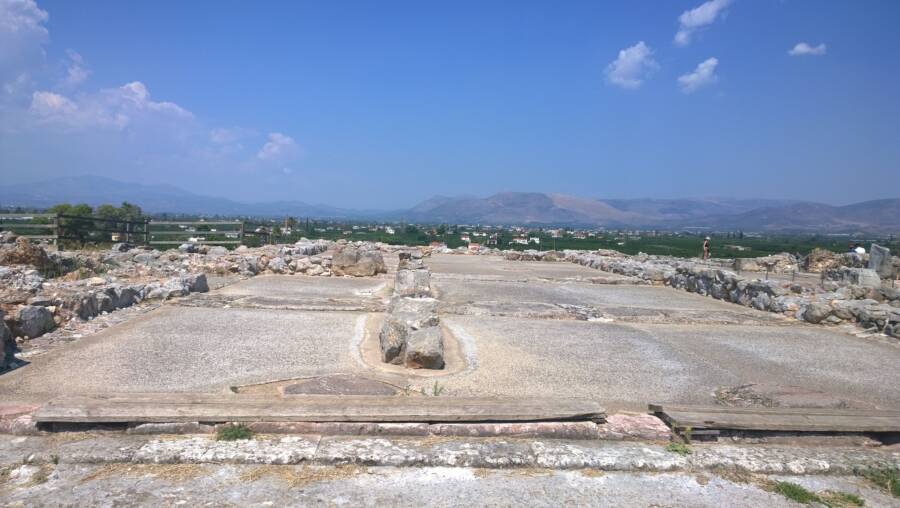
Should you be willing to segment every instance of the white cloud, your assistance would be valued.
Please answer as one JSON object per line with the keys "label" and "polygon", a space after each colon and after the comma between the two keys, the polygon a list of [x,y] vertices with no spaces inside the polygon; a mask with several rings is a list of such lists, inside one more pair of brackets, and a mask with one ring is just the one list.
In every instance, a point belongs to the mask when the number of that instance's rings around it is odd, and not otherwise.
{"label": "white cloud", "polygon": [[8,84],[27,79],[30,70],[42,64],[45,55],[43,46],[49,39],[49,33],[44,24],[48,19],[48,15],[46,11],[41,10],[33,0],[0,0],[0,83],[6,88]]}
{"label": "white cloud", "polygon": [[290,137],[281,133],[276,132],[268,134],[268,140],[259,151],[256,158],[266,161],[275,161],[287,159],[296,154],[298,148],[296,142]]}
{"label": "white cloud", "polygon": [[607,65],[606,72],[607,78],[610,83],[628,89],[638,88],[649,73],[658,68],[657,63],[652,59],[653,50],[642,41],[635,45],[619,51],[617,59]]}
{"label": "white cloud", "polygon": [[825,55],[827,50],[826,44],[822,43],[816,46],[812,46],[805,42],[800,42],[787,52],[792,56],[807,56],[805,55],[820,56]]}
{"label": "white cloud", "polygon": [[149,91],[143,83],[135,81],[114,89],[107,89],[91,94],[83,94],[71,99],[56,93],[45,91],[37,91],[33,93],[29,113],[38,123],[58,125],[70,130],[104,127],[122,129],[134,123],[154,123],[162,121],[169,122],[193,118],[192,113],[171,102],[159,102],[151,100]]}
{"label": "white cloud", "polygon": [[[181,105],[154,97],[145,83],[135,80],[118,87],[89,90],[84,86],[92,72],[84,58],[73,49],[66,50],[64,58],[47,65],[45,50],[50,39],[46,24],[48,15],[31,0],[0,0],[0,146],[0,155],[5,167],[29,167],[28,174],[52,175],[86,173],[117,177],[124,175],[150,175],[157,179],[194,183],[224,182],[228,179],[211,179],[209,175],[238,174],[262,170],[270,174],[288,174],[296,170],[293,159],[301,150],[289,135],[273,132],[264,138],[259,131],[240,127],[212,128]],[[270,189],[257,187],[263,193]]]}
{"label": "white cloud", "polygon": [[254,130],[240,127],[220,127],[218,128],[214,128],[209,131],[209,140],[213,143],[219,145],[224,145],[233,144],[257,134]]}
{"label": "white cloud", "polygon": [[691,93],[703,87],[716,83],[719,77],[715,74],[715,70],[719,62],[716,58],[709,58],[697,66],[694,72],[680,76],[678,79],[678,83],[684,93]]}
{"label": "white cloud", "polygon": [[674,38],[675,45],[685,46],[690,43],[694,32],[715,22],[720,16],[724,16],[724,12],[732,0],[710,0],[693,9],[685,11],[679,16],[679,29]]}
{"label": "white cloud", "polygon": [[90,70],[86,68],[84,61],[81,55],[71,49],[67,49],[66,52],[68,59],[66,75],[63,80],[63,84],[72,87],[77,86],[85,81],[90,74]]}
{"label": "white cloud", "polygon": [[71,115],[76,113],[78,108],[72,101],[65,97],[55,93],[44,91],[33,92],[33,97],[31,106],[31,110],[36,114],[43,117],[50,117],[60,115]]}

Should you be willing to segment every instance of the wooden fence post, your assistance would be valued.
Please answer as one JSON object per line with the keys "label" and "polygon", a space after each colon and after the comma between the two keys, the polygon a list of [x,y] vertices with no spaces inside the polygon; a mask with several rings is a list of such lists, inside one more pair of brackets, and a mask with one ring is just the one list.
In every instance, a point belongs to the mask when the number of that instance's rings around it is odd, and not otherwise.
{"label": "wooden fence post", "polygon": [[61,221],[58,213],[53,217],[54,232],[56,236],[56,243],[57,251],[62,251],[62,245],[61,240],[62,234]]}

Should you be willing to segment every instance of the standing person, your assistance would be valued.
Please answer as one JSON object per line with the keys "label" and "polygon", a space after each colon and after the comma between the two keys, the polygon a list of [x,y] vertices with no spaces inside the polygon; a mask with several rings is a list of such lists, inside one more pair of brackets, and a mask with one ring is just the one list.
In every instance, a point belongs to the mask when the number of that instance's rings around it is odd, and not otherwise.
{"label": "standing person", "polygon": [[707,236],[704,241],[703,244],[703,259],[707,261],[710,257],[710,238],[711,237]]}

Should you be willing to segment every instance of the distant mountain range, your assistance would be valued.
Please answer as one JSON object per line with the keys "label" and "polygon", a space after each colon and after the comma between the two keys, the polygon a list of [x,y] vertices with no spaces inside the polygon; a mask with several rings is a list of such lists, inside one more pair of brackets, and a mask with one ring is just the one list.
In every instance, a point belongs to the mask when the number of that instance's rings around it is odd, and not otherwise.
{"label": "distant mountain range", "polygon": [[264,203],[243,203],[227,199],[200,195],[169,185],[148,185],[124,182],[108,178],[95,176],[73,176],[35,183],[0,187],[0,206],[20,206],[49,207],[59,203],[113,204],[117,205],[124,201],[139,205],[147,213],[178,213],[204,215],[261,216],[287,216],[348,218],[359,216],[361,212],[336,208],[323,205],[312,205],[297,201],[280,201]]}
{"label": "distant mountain range", "polygon": [[484,198],[435,196],[409,209],[386,211],[352,210],[295,201],[260,203],[243,203],[227,199],[197,195],[169,185],[142,185],[93,176],[63,178],[34,184],[0,187],[0,207],[15,206],[48,207],[61,202],[99,204],[129,202],[137,204],[150,213],[180,213],[206,215],[256,216],[285,216],[364,220],[388,220],[431,223],[599,226],[614,228],[649,228],[675,230],[687,228],[776,232],[792,232],[809,231],[843,233],[853,232],[900,233],[900,198],[876,200],[842,206],[792,200],[740,199],[592,199],[560,194],[505,192]]}

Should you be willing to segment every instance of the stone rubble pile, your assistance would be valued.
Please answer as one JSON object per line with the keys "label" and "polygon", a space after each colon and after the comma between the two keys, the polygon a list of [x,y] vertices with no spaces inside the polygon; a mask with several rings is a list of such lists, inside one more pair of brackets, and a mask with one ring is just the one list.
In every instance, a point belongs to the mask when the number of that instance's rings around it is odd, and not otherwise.
{"label": "stone rubble pile", "polygon": [[416,369],[440,369],[444,367],[444,357],[443,339],[437,312],[437,301],[434,299],[430,284],[430,272],[424,264],[422,251],[417,250],[399,252],[400,259],[392,298],[379,337],[383,363],[390,363]]}

